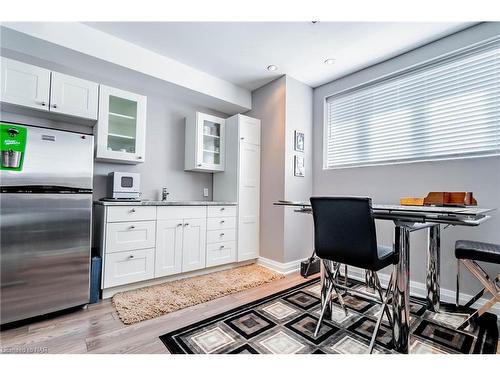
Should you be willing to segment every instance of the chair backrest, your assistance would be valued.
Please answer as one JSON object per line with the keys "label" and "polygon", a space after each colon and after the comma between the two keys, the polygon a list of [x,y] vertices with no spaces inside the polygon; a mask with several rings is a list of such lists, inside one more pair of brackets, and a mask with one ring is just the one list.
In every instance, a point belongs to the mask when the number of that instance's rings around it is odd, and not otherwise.
{"label": "chair backrest", "polygon": [[346,197],[310,197],[314,221],[315,250],[317,255],[321,258],[344,264],[371,270],[378,258],[376,232],[372,209],[371,198]]}

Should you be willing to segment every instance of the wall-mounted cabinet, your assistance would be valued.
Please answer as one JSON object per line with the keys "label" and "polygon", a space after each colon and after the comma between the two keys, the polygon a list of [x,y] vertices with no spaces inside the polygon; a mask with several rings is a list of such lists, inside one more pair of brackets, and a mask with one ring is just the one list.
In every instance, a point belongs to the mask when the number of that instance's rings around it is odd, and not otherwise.
{"label": "wall-mounted cabinet", "polygon": [[185,170],[191,171],[210,172],[219,172],[224,171],[225,161],[225,120],[221,118],[199,112],[197,112],[185,118],[186,123],[185,136]]}
{"label": "wall-mounted cabinet", "polygon": [[144,96],[121,90],[107,86],[101,85],[99,99],[99,111],[98,120],[94,134],[96,135],[96,159],[110,162],[132,164],[145,162],[146,123],[146,114],[147,98]]}
{"label": "wall-mounted cabinet", "polygon": [[26,109],[37,110],[39,114],[63,115],[96,121],[97,117],[99,87],[97,83],[81,79],[10,59],[1,57],[1,99],[3,103]]}

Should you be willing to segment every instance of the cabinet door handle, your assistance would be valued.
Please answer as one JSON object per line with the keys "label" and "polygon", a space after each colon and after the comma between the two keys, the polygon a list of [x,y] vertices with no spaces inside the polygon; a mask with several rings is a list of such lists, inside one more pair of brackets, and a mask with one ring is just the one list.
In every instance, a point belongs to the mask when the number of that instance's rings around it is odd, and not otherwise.
{"label": "cabinet door handle", "polygon": [[132,225],[132,226],[129,227],[129,229],[135,229],[136,227]]}
{"label": "cabinet door handle", "polygon": [[46,102],[44,101],[37,101],[34,103],[41,105],[42,106],[46,106]]}
{"label": "cabinet door handle", "polygon": [[222,245],[221,244],[220,249],[222,249],[226,246]]}
{"label": "cabinet door handle", "polygon": [[55,104],[53,104],[53,108],[57,108],[57,105]]}
{"label": "cabinet door handle", "polygon": [[184,226],[188,226],[189,224],[190,223],[185,223]]}
{"label": "cabinet door handle", "polygon": [[130,212],[130,213],[134,213],[137,211],[135,209],[131,209]]}
{"label": "cabinet door handle", "polygon": [[222,237],[226,234],[222,233],[221,232],[220,237]]}
{"label": "cabinet door handle", "polygon": [[201,164],[199,164],[196,166],[200,167],[203,165]]}
{"label": "cabinet door handle", "polygon": [[246,138],[242,137],[239,139],[243,140]]}
{"label": "cabinet door handle", "polygon": [[182,223],[178,223],[177,226],[177,227],[181,227],[183,224]]}
{"label": "cabinet door handle", "polygon": [[220,223],[223,224],[225,223],[225,220],[221,220]]}
{"label": "cabinet door handle", "polygon": [[142,159],[142,156],[137,156],[137,159],[140,159],[138,160]]}
{"label": "cabinet door handle", "polygon": [[132,259],[134,258],[134,255],[128,255],[130,256],[127,258]]}
{"label": "cabinet door handle", "polygon": [[223,207],[219,209],[221,210],[219,211],[224,211],[226,209]]}

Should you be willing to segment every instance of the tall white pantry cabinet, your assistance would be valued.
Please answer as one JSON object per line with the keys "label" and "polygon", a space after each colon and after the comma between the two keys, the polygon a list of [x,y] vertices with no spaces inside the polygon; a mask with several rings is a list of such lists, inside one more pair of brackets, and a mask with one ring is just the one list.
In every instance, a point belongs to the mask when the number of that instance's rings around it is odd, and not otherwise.
{"label": "tall white pantry cabinet", "polygon": [[260,120],[239,114],[226,119],[225,123],[226,141],[226,163],[224,172],[214,174],[213,181],[213,199],[217,201],[238,201],[237,219],[238,223],[237,240],[238,253],[237,260],[241,261],[258,258],[259,254],[259,240],[260,224],[259,220],[260,210],[260,177],[261,127]]}

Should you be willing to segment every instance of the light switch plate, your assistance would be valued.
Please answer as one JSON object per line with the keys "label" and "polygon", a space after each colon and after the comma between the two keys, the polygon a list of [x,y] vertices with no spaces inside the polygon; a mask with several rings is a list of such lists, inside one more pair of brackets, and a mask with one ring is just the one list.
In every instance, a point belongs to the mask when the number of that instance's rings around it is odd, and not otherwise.
{"label": "light switch plate", "polygon": [[203,191],[203,195],[204,197],[208,197],[209,195],[209,190],[208,188],[204,188]]}

